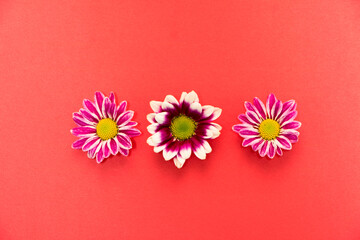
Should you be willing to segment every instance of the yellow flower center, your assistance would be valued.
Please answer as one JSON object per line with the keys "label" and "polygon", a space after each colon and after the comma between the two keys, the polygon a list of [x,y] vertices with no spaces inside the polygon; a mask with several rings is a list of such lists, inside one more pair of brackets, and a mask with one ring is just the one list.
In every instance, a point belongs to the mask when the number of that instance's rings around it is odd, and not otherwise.
{"label": "yellow flower center", "polygon": [[185,140],[191,138],[195,133],[196,128],[197,126],[197,122],[196,122],[191,118],[187,116],[181,114],[181,115],[174,117],[171,122],[170,129],[171,132],[174,137],[179,140]]}
{"label": "yellow flower center", "polygon": [[259,132],[261,137],[266,140],[272,140],[279,136],[280,130],[280,124],[276,121],[272,119],[267,119],[263,121],[262,121],[259,127]]}
{"label": "yellow flower center", "polygon": [[99,137],[103,140],[106,140],[114,138],[117,134],[118,133],[118,129],[117,125],[112,119],[108,118],[104,119],[101,119],[97,125],[96,128],[96,132]]}

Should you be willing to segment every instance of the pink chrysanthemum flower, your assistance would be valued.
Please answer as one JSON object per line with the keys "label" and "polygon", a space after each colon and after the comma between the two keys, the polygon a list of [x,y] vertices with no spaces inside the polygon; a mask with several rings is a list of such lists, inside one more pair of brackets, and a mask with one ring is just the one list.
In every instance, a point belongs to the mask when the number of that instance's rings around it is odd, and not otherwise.
{"label": "pink chrysanthemum flower", "polygon": [[133,118],[134,112],[126,109],[127,102],[123,101],[117,106],[115,102],[115,95],[111,92],[109,97],[105,97],[103,93],[99,92],[95,92],[95,102],[85,99],[83,103],[84,108],[82,108],[77,112],[73,113],[73,119],[78,126],[78,127],[72,129],[71,133],[80,138],[72,144],[72,148],[77,149],[81,149],[85,152],[88,152],[88,158],[96,158],[96,162],[100,163],[111,155],[116,155],[119,151],[123,156],[128,156],[129,150],[133,147],[130,138],[140,135],[142,133],[137,129],[133,127],[137,125],[137,123],[130,120]]}
{"label": "pink chrysanthemum flower", "polygon": [[265,107],[262,101],[255,97],[253,103],[245,102],[246,114],[240,114],[238,118],[243,123],[232,126],[234,131],[244,138],[242,145],[245,147],[251,146],[254,151],[258,151],[261,157],[267,156],[272,159],[276,153],[281,156],[283,154],[282,149],[289,150],[292,148],[292,143],[297,143],[299,134],[297,130],[301,126],[300,122],[294,120],[297,115],[295,100],[290,100],[283,103],[279,100],[277,100],[274,94],[269,94]]}
{"label": "pink chrysanthemum flower", "polygon": [[164,102],[156,101],[151,101],[150,105],[154,113],[147,114],[147,119],[151,124],[147,128],[151,135],[147,141],[150,146],[154,146],[154,151],[157,153],[162,151],[165,160],[173,160],[177,167],[181,168],[187,159],[190,158],[192,151],[200,159],[205,159],[207,154],[211,152],[212,150],[207,140],[216,138],[220,135],[221,125],[211,122],[219,117],[221,113],[221,109],[208,105],[203,106],[199,103],[199,99],[196,93],[193,91],[189,93],[183,92],[179,102],[173,95],[166,95]]}

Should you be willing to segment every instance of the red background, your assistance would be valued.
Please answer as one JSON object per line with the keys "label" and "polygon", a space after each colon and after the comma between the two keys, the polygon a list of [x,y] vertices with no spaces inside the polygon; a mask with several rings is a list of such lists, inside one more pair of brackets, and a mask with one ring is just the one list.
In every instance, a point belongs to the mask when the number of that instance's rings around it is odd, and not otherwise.
{"label": "red background", "polygon": [[[0,200],[0,240],[28,239],[255,239],[308,239],[345,240],[360,239],[360,104],[360,2],[347,0],[252,1],[102,1],[80,0],[75,1],[37,0],[28,1],[2,0],[0,4],[0,119],[1,123]],[[223,108],[222,116],[216,121],[224,127],[219,138],[211,142],[213,153],[204,161],[191,157],[180,171],[170,162],[166,162],[147,145],[146,114],[150,112],[149,100],[162,100],[168,93],[180,97],[181,91],[197,91],[202,104],[209,104]],[[116,156],[99,165],[80,151],[71,149],[71,144],[76,138],[68,131],[76,125],[70,115],[81,107],[83,98],[92,98],[96,90],[116,93],[117,101],[127,100],[143,135],[134,139],[135,147],[128,158]],[[242,139],[231,130],[232,125],[238,123],[237,115],[244,111],[243,102],[257,96],[264,100],[271,91],[282,100],[295,99],[298,103],[298,120],[303,123],[299,142],[281,158],[270,161],[259,157],[248,148],[241,148]]]}

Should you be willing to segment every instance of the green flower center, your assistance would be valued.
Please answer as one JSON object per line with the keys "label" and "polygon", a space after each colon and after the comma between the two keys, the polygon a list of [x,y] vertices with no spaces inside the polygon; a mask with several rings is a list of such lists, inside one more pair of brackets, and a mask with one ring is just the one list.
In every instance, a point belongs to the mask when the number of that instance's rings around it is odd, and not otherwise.
{"label": "green flower center", "polygon": [[106,140],[114,138],[117,134],[118,133],[118,129],[117,125],[113,120],[109,118],[105,118],[100,120],[96,127],[96,132],[99,137],[103,140]]}
{"label": "green flower center", "polygon": [[279,136],[280,130],[280,124],[276,121],[272,119],[267,119],[263,121],[262,121],[259,127],[259,132],[261,137],[265,140],[272,140]]}
{"label": "green flower center", "polygon": [[197,129],[197,122],[196,122],[191,118],[185,115],[180,114],[172,119],[170,127],[170,130],[173,136],[177,139],[182,141],[191,138],[195,133],[196,127]]}

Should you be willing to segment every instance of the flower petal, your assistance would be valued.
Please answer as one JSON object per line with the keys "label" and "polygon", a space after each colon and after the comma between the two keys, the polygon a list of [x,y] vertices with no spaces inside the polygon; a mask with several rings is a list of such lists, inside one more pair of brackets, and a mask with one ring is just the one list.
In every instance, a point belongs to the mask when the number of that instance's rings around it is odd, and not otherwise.
{"label": "flower petal", "polygon": [[249,127],[251,125],[243,124],[237,124],[233,126],[232,129],[234,132],[239,133],[240,131],[241,130]]}
{"label": "flower petal", "polygon": [[269,144],[270,145],[269,150],[267,156],[268,154],[268,157],[272,159],[273,158],[274,158],[276,152],[276,148],[277,146],[274,142],[270,141]]}
{"label": "flower petal", "polygon": [[77,127],[70,130],[70,132],[74,135],[78,137],[85,136],[87,136],[92,135],[96,133],[96,129],[92,126],[85,126],[81,127]]}
{"label": "flower petal", "polygon": [[123,156],[128,156],[129,154],[129,150],[127,149],[121,148],[120,146],[119,151]]}
{"label": "flower petal", "polygon": [[290,139],[288,140],[292,143],[294,143],[298,142],[298,134],[290,133],[286,134],[281,134],[288,139]]}
{"label": "flower petal", "polygon": [[102,110],[103,102],[105,97],[103,93],[99,92],[95,92],[95,96],[94,98],[96,107],[99,113],[103,112],[100,110]]}
{"label": "flower petal", "polygon": [[259,115],[260,116],[264,119],[266,119],[266,109],[264,104],[261,100],[256,97],[255,97],[253,101],[255,109]]}
{"label": "flower petal", "polygon": [[98,120],[96,116],[88,111],[84,109],[80,109],[80,112],[83,117],[91,122],[96,123],[98,122]]}
{"label": "flower petal", "polygon": [[130,149],[132,148],[132,143],[129,137],[128,136],[121,133],[119,133],[116,137],[115,139],[117,140],[119,145],[121,148]]}
{"label": "flower petal", "polygon": [[260,141],[252,145],[251,144],[253,151],[257,151],[260,150],[265,143],[265,140],[261,139]]}
{"label": "flower petal", "polygon": [[155,116],[155,120],[160,124],[165,125],[169,125],[171,122],[171,114],[168,112],[160,112],[162,113],[157,113]]}
{"label": "flower petal", "polygon": [[110,140],[106,141],[106,144],[102,144],[102,149],[104,156],[104,158],[108,158],[110,155],[110,149],[108,145],[110,141],[108,141]]}
{"label": "flower petal", "polygon": [[244,123],[249,125],[252,126],[254,125],[254,123],[248,119],[247,115],[243,114],[240,114],[238,117],[238,119]]}
{"label": "flower petal", "polygon": [[127,102],[126,101],[122,101],[116,109],[116,111],[114,115],[114,119],[117,119],[118,116],[124,112],[125,112],[127,104]]}
{"label": "flower petal", "polygon": [[283,106],[281,112],[278,117],[279,120],[283,115],[288,113],[289,112],[295,110],[296,106],[296,102],[294,100],[290,100],[288,101],[284,103],[283,102]]}
{"label": "flower petal", "polygon": [[301,127],[301,123],[298,121],[293,121],[286,124],[287,125],[282,126],[282,129],[295,129],[295,130]]}
{"label": "flower petal", "polygon": [[99,121],[100,118],[101,120],[101,115],[97,109],[94,103],[87,99],[84,99],[83,104],[84,108],[91,113],[93,113]]}
{"label": "flower petal", "polygon": [[134,115],[134,111],[130,110],[127,111],[119,115],[117,121],[116,121],[118,126],[121,127],[119,126],[124,126],[132,119]]}
{"label": "flower petal", "polygon": [[194,153],[198,158],[202,160],[206,159],[206,152],[204,148],[200,142],[194,137],[192,139],[191,137],[192,145],[192,146]]}
{"label": "flower petal", "polygon": [[263,157],[267,155],[269,150],[270,145],[270,141],[265,141],[264,145],[262,146],[259,152],[260,156]]}
{"label": "flower petal", "polygon": [[285,137],[281,135],[279,136],[275,139],[275,141],[278,147],[281,147],[282,149],[289,150],[292,148],[292,144],[291,144],[290,140]]}
{"label": "flower petal", "polygon": [[111,102],[111,103],[115,104],[115,96],[113,92],[110,92],[109,98]]}
{"label": "flower petal", "polygon": [[215,109],[213,106],[209,105],[204,105],[206,106],[202,106],[202,118],[201,116],[200,120],[206,119],[212,115]]}
{"label": "flower petal", "polygon": [[172,138],[172,136],[170,130],[167,128],[163,128],[156,132],[155,134],[148,138],[147,143],[151,146],[158,146],[162,145],[166,142]]}
{"label": "flower petal", "polygon": [[191,144],[190,140],[186,140],[182,142],[180,146],[179,151],[180,154],[183,159],[188,159],[191,155],[192,150],[191,148]]}
{"label": "flower petal", "polygon": [[197,120],[202,116],[202,108],[200,103],[198,102],[193,102],[192,104],[191,102],[188,112],[188,114],[192,119]]}
{"label": "flower petal", "polygon": [[252,138],[247,138],[243,140],[242,145],[244,147],[252,146],[253,145],[257,143],[261,142],[262,138],[260,137],[250,137]]}
{"label": "flower petal", "polygon": [[105,158],[104,152],[102,146],[99,151],[98,151],[96,155],[96,159],[97,163],[101,163]]}
{"label": "flower petal", "polygon": [[178,154],[179,150],[179,144],[176,140],[175,142],[173,142],[166,146],[164,150],[163,151],[163,156],[166,161],[167,161],[173,158]]}
{"label": "flower petal", "polygon": [[84,145],[88,138],[81,138],[79,139],[72,144],[72,148],[75,149],[82,149],[83,145]]}
{"label": "flower petal", "polygon": [[146,116],[147,120],[151,123],[157,123],[155,118],[156,114],[157,113],[151,113]]}
{"label": "flower petal", "polygon": [[98,146],[98,145],[101,141],[102,140],[98,137],[91,137],[93,138],[88,138],[84,145],[83,144],[82,150],[86,152],[87,151],[88,151],[93,148]]}
{"label": "flower petal", "polygon": [[248,128],[240,130],[240,132],[239,133],[241,137],[247,138],[251,137],[260,136],[258,131],[254,130],[256,129],[251,129]]}
{"label": "flower petal", "polygon": [[258,125],[262,122],[261,121],[257,114],[256,113],[251,111],[247,111],[246,114],[248,118],[253,124]]}
{"label": "flower petal", "polygon": [[135,137],[141,135],[141,132],[137,129],[133,128],[129,128],[131,129],[120,130],[121,133],[125,134],[130,137]]}
{"label": "flower petal", "polygon": [[162,102],[158,101],[150,101],[150,106],[155,113],[158,113],[162,111],[161,105],[162,107]]}
{"label": "flower petal", "polygon": [[267,99],[266,106],[267,113],[269,118],[273,119],[273,116],[271,111],[273,107],[277,100],[274,94],[271,93],[268,97]]}
{"label": "flower petal", "polygon": [[291,122],[295,119],[297,115],[297,111],[296,110],[294,111],[288,112],[288,113],[283,115],[281,119],[280,118],[279,122],[281,126],[287,125],[286,124]]}
{"label": "flower petal", "polygon": [[179,103],[176,98],[172,95],[167,95],[165,98],[164,102],[167,102],[175,106],[176,107],[180,106],[179,105]]}
{"label": "flower petal", "polygon": [[184,101],[188,103],[189,105],[194,102],[199,102],[199,100],[198,96],[195,91],[192,91],[186,95]]}
{"label": "flower petal", "polygon": [[282,102],[279,100],[277,100],[273,107],[271,111],[272,111],[272,115],[274,120],[277,120],[280,113],[281,113],[282,107]]}
{"label": "flower petal", "polygon": [[115,139],[110,139],[107,143],[107,147],[109,148],[110,152],[112,155],[116,155],[118,152],[119,147],[120,147],[118,143]]}
{"label": "flower petal", "polygon": [[173,159],[173,160],[176,167],[180,169],[184,164],[186,160],[179,155],[176,155],[178,156]]}

